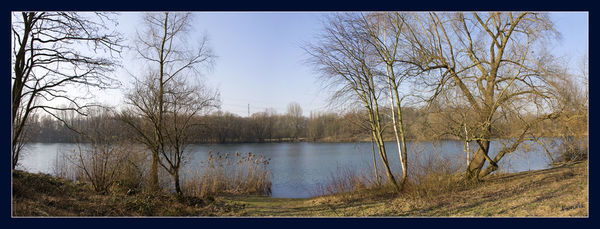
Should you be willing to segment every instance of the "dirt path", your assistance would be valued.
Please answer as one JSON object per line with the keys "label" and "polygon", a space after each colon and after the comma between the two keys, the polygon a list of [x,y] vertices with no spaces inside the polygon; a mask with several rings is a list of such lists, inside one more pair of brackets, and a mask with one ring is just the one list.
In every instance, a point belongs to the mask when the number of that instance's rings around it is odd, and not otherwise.
{"label": "dirt path", "polygon": [[309,199],[293,198],[275,198],[259,196],[254,196],[250,197],[229,197],[219,198],[220,201],[226,201],[241,207],[235,212],[242,216],[299,216],[304,215],[303,213],[311,212],[311,208]]}

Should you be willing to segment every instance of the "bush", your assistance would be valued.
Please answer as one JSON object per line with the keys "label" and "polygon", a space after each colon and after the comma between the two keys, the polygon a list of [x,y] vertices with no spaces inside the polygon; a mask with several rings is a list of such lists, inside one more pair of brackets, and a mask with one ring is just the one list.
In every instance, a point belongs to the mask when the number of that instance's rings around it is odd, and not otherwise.
{"label": "bush", "polygon": [[130,148],[127,144],[119,143],[92,143],[89,145],[78,145],[78,149],[74,151],[74,153],[71,158],[72,162],[77,168],[77,180],[87,182],[91,184],[96,192],[103,193],[107,193],[111,187],[116,181],[130,153]]}
{"label": "bush", "polygon": [[85,182],[90,184],[95,191],[102,194],[110,192],[135,193],[141,191],[147,183],[145,176],[147,173],[148,162],[147,155],[142,148],[136,147],[130,143],[113,143],[100,145],[86,144],[80,144],[70,152],[58,152],[53,167],[53,175],[57,177],[79,182]]}
{"label": "bush", "polygon": [[586,138],[577,138],[572,136],[562,137],[563,141],[559,144],[558,155],[555,159],[556,164],[586,160],[588,156],[588,144]]}
{"label": "bush", "polygon": [[134,149],[129,152],[118,170],[115,180],[116,187],[122,192],[129,194],[133,194],[141,191],[147,183],[146,176],[149,165],[148,154],[143,151],[143,149],[136,150]]}

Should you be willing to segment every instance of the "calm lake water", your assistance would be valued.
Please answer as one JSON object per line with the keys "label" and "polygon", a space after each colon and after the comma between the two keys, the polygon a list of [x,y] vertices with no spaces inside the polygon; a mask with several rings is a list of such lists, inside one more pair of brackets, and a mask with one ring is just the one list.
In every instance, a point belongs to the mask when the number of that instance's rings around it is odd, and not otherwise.
{"label": "calm lake water", "polygon": [[[327,183],[333,175],[340,171],[347,171],[372,175],[372,158],[371,143],[261,143],[239,144],[198,144],[190,146],[190,158],[184,170],[189,174],[199,168],[202,161],[207,160],[209,151],[225,153],[248,152],[261,154],[272,159],[269,165],[272,183],[272,197],[278,197],[301,198],[314,196],[317,192],[319,185]],[[464,170],[466,163],[466,154],[463,150],[463,142],[447,140],[438,142],[409,142],[407,146],[409,150],[409,169],[414,168],[427,161],[443,159],[452,162],[456,168]],[[58,143],[54,144],[40,143],[33,143],[28,145],[25,153],[20,162],[20,168],[32,172],[53,173],[57,157],[61,154],[71,152],[77,145]],[[550,161],[542,147],[536,143],[524,143],[515,153],[505,156],[499,164],[501,172],[515,172],[547,168]],[[396,142],[387,142],[386,147],[392,171],[397,174],[401,173]],[[501,147],[500,143],[492,141],[490,154],[494,156]],[[470,143],[471,152],[476,151],[477,147],[476,143]],[[552,151],[556,149],[556,144],[548,144],[547,147]],[[379,158],[377,154],[378,166],[381,170]]]}

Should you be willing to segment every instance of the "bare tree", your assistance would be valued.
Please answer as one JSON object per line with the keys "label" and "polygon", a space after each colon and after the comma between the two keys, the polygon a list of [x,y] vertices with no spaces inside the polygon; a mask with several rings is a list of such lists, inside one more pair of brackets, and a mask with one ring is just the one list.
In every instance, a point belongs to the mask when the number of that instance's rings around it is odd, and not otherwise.
{"label": "bare tree", "polygon": [[[201,37],[197,46],[192,45],[184,39],[189,35],[192,19],[190,13],[147,13],[144,17],[143,31],[138,34],[136,41],[136,49],[141,59],[147,63],[152,70],[143,80],[139,80],[134,90],[127,97],[127,103],[132,106],[130,110],[123,113],[123,118],[139,135],[141,140],[152,153],[152,162],[150,170],[150,184],[152,189],[158,190],[158,165],[162,165],[174,177],[177,194],[182,194],[179,186],[178,173],[185,144],[188,144],[187,133],[193,116],[206,109],[215,105],[217,94],[208,93],[202,88],[186,87],[196,81],[185,79],[186,75],[197,76],[203,68],[212,66],[214,55],[208,46],[206,37]],[[136,116],[142,119],[136,121]],[[161,161],[161,155],[165,162]]]}
{"label": "bare tree", "polygon": [[390,168],[383,137],[383,130],[382,115],[380,111],[379,99],[383,89],[376,82],[380,73],[376,71],[377,61],[372,54],[374,51],[372,46],[367,43],[367,34],[362,27],[356,26],[359,22],[359,17],[355,14],[347,13],[349,14],[335,14],[329,20],[324,32],[320,37],[318,43],[310,45],[305,49],[311,57],[309,60],[330,84],[331,87],[336,90],[334,98],[345,98],[350,97],[352,102],[358,100],[366,110],[369,118],[370,130],[376,144],[390,183],[398,192],[400,189]]}
{"label": "bare tree", "polygon": [[[82,101],[83,97],[76,97],[66,92],[68,86],[90,86],[104,88],[114,85],[117,81],[109,75],[118,64],[115,54],[119,54],[123,47],[121,43],[123,39],[119,33],[110,30],[110,24],[116,24],[109,14],[101,13],[47,12],[14,12],[12,16],[12,72],[11,76],[12,92],[11,104],[12,144],[12,169],[18,164],[19,154],[27,138],[25,131],[28,120],[35,112],[43,112],[58,118],[56,112],[62,109],[67,109],[81,112],[83,108],[90,106]],[[61,108],[55,105],[62,102],[73,104],[67,108]]]}
{"label": "bare tree", "polygon": [[160,151],[162,158],[159,162],[162,167],[173,177],[176,192],[180,194],[182,193],[180,184],[179,173],[182,164],[187,156],[186,148],[193,140],[197,132],[194,131],[193,127],[202,124],[197,122],[196,116],[204,115],[213,108],[217,107],[218,98],[218,94],[212,92],[206,88],[201,86],[190,86],[188,82],[174,80],[166,90],[165,103],[164,129],[163,129],[165,144],[166,148]]}
{"label": "bare tree", "polygon": [[[405,19],[407,31],[403,33],[403,39],[409,46],[404,50],[402,62],[416,66],[424,72],[419,75],[424,88],[429,88],[431,101],[444,90],[456,89],[460,97],[467,101],[467,105],[475,112],[475,117],[468,117],[474,121],[473,139],[479,146],[472,159],[466,172],[466,177],[470,179],[478,179],[489,174],[498,168],[497,162],[507,154],[516,150],[517,146],[531,135],[532,127],[539,123],[542,119],[555,118],[556,114],[549,108],[553,101],[553,94],[549,86],[553,77],[560,77],[560,72],[552,56],[544,49],[547,41],[552,41],[558,34],[548,16],[543,13],[522,12],[516,13],[511,12],[503,13],[497,12],[483,13],[475,12],[467,14],[461,13],[414,13]],[[490,143],[494,139],[495,126],[502,117],[514,117],[521,121],[520,129],[513,140],[498,152],[494,158],[488,155]],[[528,121],[525,117],[529,114],[536,114],[537,119]],[[482,170],[486,160],[490,165]]]}
{"label": "bare tree", "polygon": [[271,108],[268,108],[261,112],[253,113],[250,118],[250,132],[259,142],[272,141],[273,135],[274,135],[276,122],[278,118],[275,109]]}
{"label": "bare tree", "polygon": [[305,127],[304,123],[304,118],[302,115],[302,109],[300,105],[300,104],[293,102],[288,105],[287,110],[287,115],[289,119],[289,127],[291,131],[290,136],[291,137],[295,140],[296,140],[300,137],[302,133],[301,132]]}
{"label": "bare tree", "polygon": [[173,176],[176,193],[181,194],[179,172],[187,155],[186,146],[193,142],[203,124],[198,117],[205,114],[218,105],[218,94],[201,85],[195,85],[185,81],[183,76],[174,79],[164,86],[163,105],[164,112],[160,129],[160,139],[164,142],[158,142],[155,136],[158,126],[156,122],[158,117],[157,104],[158,87],[156,85],[157,75],[151,75],[143,81],[137,82],[135,89],[127,95],[127,100],[131,107],[121,113],[120,118],[132,128],[136,134],[135,139],[146,146],[153,154],[158,153],[159,157],[157,163]]}

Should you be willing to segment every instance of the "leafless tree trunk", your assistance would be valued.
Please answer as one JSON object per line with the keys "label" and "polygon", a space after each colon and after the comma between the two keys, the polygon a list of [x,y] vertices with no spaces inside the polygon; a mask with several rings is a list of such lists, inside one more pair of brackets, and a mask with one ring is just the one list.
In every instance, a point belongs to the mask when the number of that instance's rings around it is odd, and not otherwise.
{"label": "leafless tree trunk", "polygon": [[469,140],[468,136],[469,136],[466,125],[463,125],[465,134],[464,143],[464,150],[466,154],[466,168],[468,169],[470,165],[470,151]]}
{"label": "leafless tree trunk", "polygon": [[379,171],[377,165],[376,153],[375,144],[375,140],[371,135],[371,141],[372,159],[373,161],[374,173],[376,180],[377,185],[381,185],[381,180],[379,176]]}

